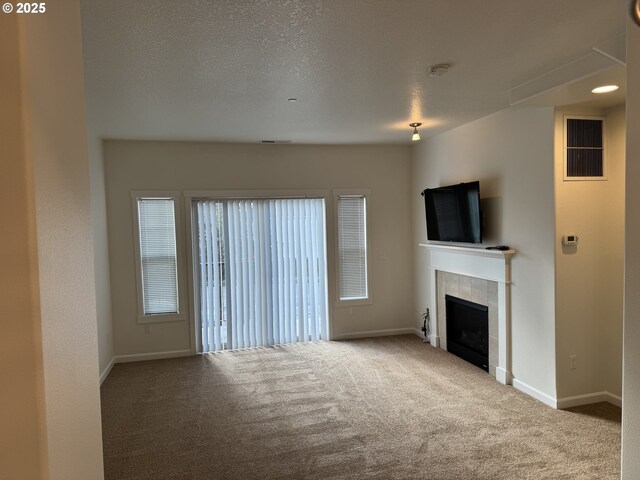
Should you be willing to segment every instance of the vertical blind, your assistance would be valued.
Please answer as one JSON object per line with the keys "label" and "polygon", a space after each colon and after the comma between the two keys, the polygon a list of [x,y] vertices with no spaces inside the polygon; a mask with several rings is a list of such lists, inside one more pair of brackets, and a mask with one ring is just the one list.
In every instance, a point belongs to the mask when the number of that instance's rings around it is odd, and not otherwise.
{"label": "vertical blind", "polygon": [[139,198],[137,201],[142,285],[143,309],[144,315],[150,315],[178,313],[178,286],[174,198]]}
{"label": "vertical blind", "polygon": [[367,266],[367,241],[366,218],[366,197],[362,195],[349,195],[347,196],[339,196],[337,201],[338,227],[339,282],[339,288],[340,300],[368,299]]}
{"label": "vertical blind", "polygon": [[203,352],[318,340],[328,338],[327,325],[326,251],[324,216],[324,199],[251,199],[222,201],[204,200],[196,202],[198,233],[201,345]]}

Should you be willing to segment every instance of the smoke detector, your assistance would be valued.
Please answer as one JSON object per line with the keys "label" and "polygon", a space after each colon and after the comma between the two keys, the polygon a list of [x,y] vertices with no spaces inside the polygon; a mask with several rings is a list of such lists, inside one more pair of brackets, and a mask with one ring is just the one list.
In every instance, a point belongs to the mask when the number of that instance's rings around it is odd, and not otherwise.
{"label": "smoke detector", "polygon": [[437,64],[429,66],[427,70],[429,77],[439,77],[445,75],[449,70],[451,66],[452,65],[444,63],[442,64]]}

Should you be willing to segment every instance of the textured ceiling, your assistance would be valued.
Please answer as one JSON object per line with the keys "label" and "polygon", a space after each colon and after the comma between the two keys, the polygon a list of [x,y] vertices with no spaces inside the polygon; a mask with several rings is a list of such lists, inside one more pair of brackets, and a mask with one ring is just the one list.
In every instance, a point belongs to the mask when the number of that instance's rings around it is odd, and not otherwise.
{"label": "textured ceiling", "polygon": [[[424,137],[441,132],[509,106],[509,89],[590,53],[593,47],[625,31],[626,0],[173,0],[82,0],[86,87],[90,123],[95,133],[104,138],[196,140],[256,142],[262,139],[291,140],[297,143],[407,143],[410,137],[409,121],[422,121]],[[427,66],[445,62],[453,64],[445,77],[428,78]],[[286,102],[294,96],[299,102]]]}

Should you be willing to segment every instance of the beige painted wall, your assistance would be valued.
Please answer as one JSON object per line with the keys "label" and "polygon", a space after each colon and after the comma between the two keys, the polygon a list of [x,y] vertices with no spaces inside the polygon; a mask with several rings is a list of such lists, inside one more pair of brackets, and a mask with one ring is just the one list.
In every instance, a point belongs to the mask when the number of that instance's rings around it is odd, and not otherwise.
{"label": "beige painted wall", "polygon": [[19,17],[3,14],[0,19],[0,103],[2,107],[0,118],[0,224],[12,232],[2,236],[0,242],[0,301],[4,307],[0,328],[0,416],[0,478],[29,480],[45,478],[48,467],[46,448],[46,430],[44,414],[44,389],[40,319],[34,192],[32,173],[33,166],[24,141],[25,129],[21,91]]}
{"label": "beige painted wall", "polygon": [[432,138],[425,139],[413,150],[411,200],[412,204],[413,246],[415,258],[415,296],[414,317],[429,304],[429,280],[426,250],[416,245],[426,242],[424,203],[419,193],[425,188],[476,180],[480,181],[482,203],[486,218],[484,245],[508,244],[519,252],[512,258],[512,332],[513,374],[516,379],[554,399],[556,395],[555,366],[554,257],[553,132],[553,110],[549,108],[533,108],[525,109],[509,108]]}
{"label": "beige painted wall", "polygon": [[41,320],[47,446],[48,454],[48,478],[52,480],[90,480],[103,478],[101,430],[92,235],[90,213],[89,176],[86,137],[79,2],[75,0],[56,2],[44,15],[21,16],[22,87],[26,130],[25,141],[27,154],[32,165],[35,190],[35,218],[37,237],[39,296]]}
{"label": "beige painted wall", "polygon": [[0,143],[2,164],[0,213],[2,225],[12,231],[2,239],[2,261],[0,294],[6,309],[0,339],[2,398],[0,413],[0,478],[14,479],[91,480],[103,478],[94,287],[87,156],[85,138],[79,8],[77,0],[60,1],[44,15],[3,14],[0,20],[0,50],[3,67],[0,71],[0,94],[3,98],[0,119]]}
{"label": "beige painted wall", "polygon": [[[556,338],[558,399],[606,391],[621,396],[621,369],[624,224],[624,105],[608,110],[577,108],[565,108],[556,110],[555,131],[556,156],[555,167],[556,224],[555,254],[556,258]],[[564,153],[564,115],[606,115],[607,181],[563,181]],[[570,247],[562,246],[562,235],[574,232],[579,238],[579,245]],[[576,355],[576,369],[569,370],[569,355]]]}
{"label": "beige painted wall", "polygon": [[[191,189],[228,190],[281,190],[365,188],[371,190],[371,282],[374,304],[350,308],[334,306],[333,295],[335,285],[333,265],[329,266],[330,309],[334,337],[352,333],[414,327],[411,279],[412,263],[410,243],[409,160],[409,146],[332,146],[218,144],[214,143],[107,141],[104,145],[107,194],[112,297],[115,349],[116,355],[147,353],[190,349],[189,322],[175,322],[151,325],[151,334],[145,334],[143,326],[137,324],[136,296],[131,202],[130,190],[187,190]],[[328,236],[328,251],[333,248],[333,235]],[[332,215],[332,201],[327,204],[328,215]],[[185,228],[182,224],[180,234],[185,235]]]}
{"label": "beige painted wall", "polygon": [[640,400],[640,335],[640,261],[640,190],[637,185],[640,181],[640,101],[640,90],[634,87],[640,84],[640,28],[629,19],[627,25],[627,97],[626,174],[625,275],[625,299],[623,359],[623,403],[622,436],[622,480],[635,480],[640,478]]}

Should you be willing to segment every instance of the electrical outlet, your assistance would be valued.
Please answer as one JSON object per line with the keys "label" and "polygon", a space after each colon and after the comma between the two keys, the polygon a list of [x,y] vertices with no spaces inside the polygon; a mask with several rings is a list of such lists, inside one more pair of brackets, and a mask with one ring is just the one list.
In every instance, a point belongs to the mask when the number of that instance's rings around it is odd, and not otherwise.
{"label": "electrical outlet", "polygon": [[569,358],[569,368],[570,370],[574,370],[577,368],[576,363],[576,355],[570,355]]}

